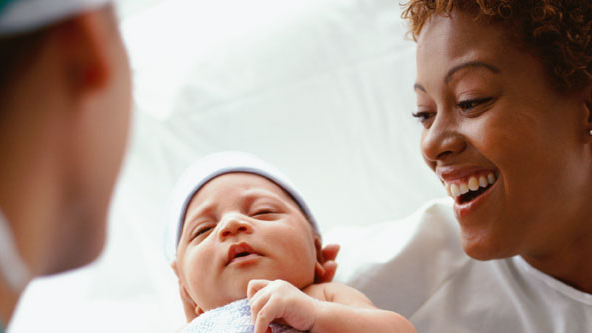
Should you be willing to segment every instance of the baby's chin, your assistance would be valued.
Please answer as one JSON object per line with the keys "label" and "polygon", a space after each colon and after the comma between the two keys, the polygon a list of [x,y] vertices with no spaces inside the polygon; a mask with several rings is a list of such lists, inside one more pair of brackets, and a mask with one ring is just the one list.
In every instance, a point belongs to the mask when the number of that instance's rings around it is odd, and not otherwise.
{"label": "baby's chin", "polygon": [[239,300],[247,298],[247,292],[246,288],[243,290],[235,290],[233,287],[233,290],[226,290],[222,293],[215,294],[215,299],[206,300],[202,298],[200,301],[200,307],[203,311],[207,311],[215,309],[226,305]]}
{"label": "baby's chin", "polygon": [[314,275],[309,279],[299,279],[303,281],[296,281],[285,276],[277,272],[266,272],[262,274],[261,272],[252,272],[252,274],[246,273],[239,276],[234,276],[232,281],[227,281],[225,291],[215,293],[214,299],[208,300],[202,300],[203,307],[201,308],[205,311],[214,309],[228,304],[235,301],[247,298],[248,292],[248,285],[251,280],[267,280],[271,281],[278,280],[283,280],[288,282],[300,289],[303,289],[314,282]]}

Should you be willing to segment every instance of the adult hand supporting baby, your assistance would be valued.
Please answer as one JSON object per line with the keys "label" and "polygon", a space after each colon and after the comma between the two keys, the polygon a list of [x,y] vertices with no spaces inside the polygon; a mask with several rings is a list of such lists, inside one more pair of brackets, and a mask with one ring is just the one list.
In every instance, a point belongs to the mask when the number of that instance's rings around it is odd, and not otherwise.
{"label": "adult hand supporting baby", "polygon": [[270,281],[268,280],[251,280],[248,286],[247,293],[255,326],[254,333],[265,333],[271,323],[277,319],[280,319],[292,328],[302,331],[307,331],[311,329],[315,323],[316,305],[318,301],[303,292],[288,282],[281,280]]}
{"label": "adult hand supporting baby", "polygon": [[340,249],[340,245],[336,244],[329,244],[324,247],[322,251],[320,260],[324,269],[324,273],[319,275],[318,273],[315,279],[315,283],[331,282],[333,279],[337,268],[337,264],[335,260]]}

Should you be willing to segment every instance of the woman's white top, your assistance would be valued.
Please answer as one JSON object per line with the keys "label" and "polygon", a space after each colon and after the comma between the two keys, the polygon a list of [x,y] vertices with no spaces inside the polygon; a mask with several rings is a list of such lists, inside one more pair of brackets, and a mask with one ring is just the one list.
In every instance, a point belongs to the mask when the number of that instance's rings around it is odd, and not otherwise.
{"label": "woman's white top", "polygon": [[592,295],[577,290],[535,269],[518,256],[501,260],[479,261],[470,258],[463,251],[460,244],[459,226],[453,214],[452,201],[448,199],[431,202],[406,219],[365,227],[334,230],[326,234],[326,242],[336,242],[342,245],[338,258],[339,268],[335,279],[347,283],[365,293],[377,307],[398,312],[409,319],[420,332],[592,332]]}

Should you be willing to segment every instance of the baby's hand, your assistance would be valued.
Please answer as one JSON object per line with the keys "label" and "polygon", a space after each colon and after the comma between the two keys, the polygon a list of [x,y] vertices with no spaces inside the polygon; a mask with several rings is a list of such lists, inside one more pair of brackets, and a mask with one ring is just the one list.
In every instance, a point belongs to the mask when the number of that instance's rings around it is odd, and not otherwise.
{"label": "baby's hand", "polygon": [[251,311],[255,327],[254,333],[266,333],[270,323],[277,319],[280,319],[296,330],[307,331],[313,327],[315,321],[317,306],[320,303],[286,281],[280,280],[271,281],[267,280],[251,280],[248,285],[248,289],[247,293],[251,307]]}

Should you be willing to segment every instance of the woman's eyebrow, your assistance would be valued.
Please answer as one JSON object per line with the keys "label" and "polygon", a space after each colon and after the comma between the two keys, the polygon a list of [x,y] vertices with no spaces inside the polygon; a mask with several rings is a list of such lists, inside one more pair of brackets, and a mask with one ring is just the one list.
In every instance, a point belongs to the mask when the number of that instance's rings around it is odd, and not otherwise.
{"label": "woman's eyebrow", "polygon": [[[444,83],[447,84],[451,81],[454,74],[460,70],[468,67],[475,68],[479,68],[479,67],[487,69],[493,73],[497,74],[501,73],[501,70],[495,66],[481,61],[470,61],[458,65],[450,69],[447,73],[444,78]],[[427,93],[426,89],[419,83],[415,83],[413,87],[415,91],[419,90]]]}
{"label": "woman's eyebrow", "polygon": [[470,61],[458,65],[454,67],[449,70],[444,78],[444,83],[447,84],[451,81],[453,75],[460,70],[468,67],[473,68],[484,68],[496,74],[498,74],[501,72],[500,69],[490,64],[484,62],[478,61]]}

